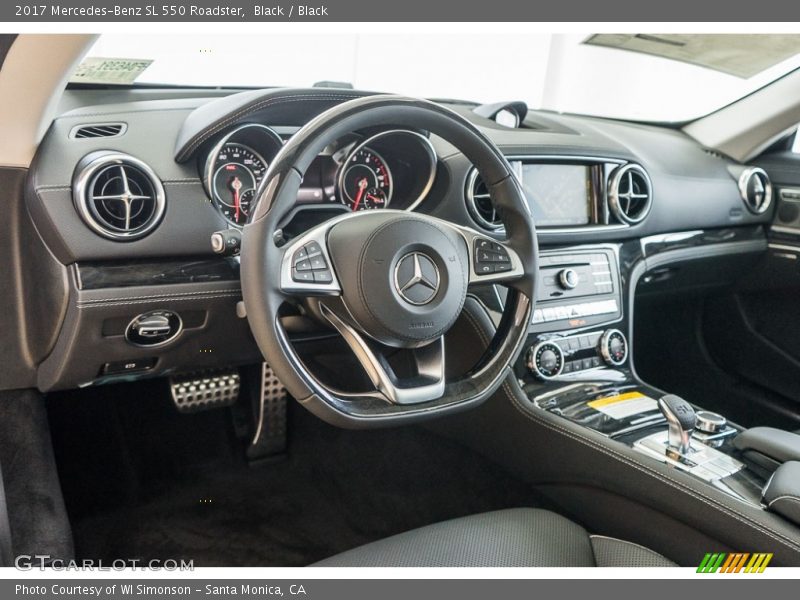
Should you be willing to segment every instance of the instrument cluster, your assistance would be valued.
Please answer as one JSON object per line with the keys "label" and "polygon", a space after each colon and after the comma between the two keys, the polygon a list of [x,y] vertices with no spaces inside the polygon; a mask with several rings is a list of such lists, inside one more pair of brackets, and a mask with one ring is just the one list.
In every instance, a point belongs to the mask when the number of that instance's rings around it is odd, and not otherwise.
{"label": "instrument cluster", "polygon": [[[415,130],[395,129],[368,135],[351,136],[325,149],[309,166],[298,194],[298,204],[355,211],[391,208],[412,211],[426,196],[432,187],[436,174],[437,158],[429,138]],[[218,141],[205,160],[203,174],[206,190],[214,206],[231,225],[241,227],[246,223],[252,213],[257,197],[257,191],[271,163],[285,142],[272,128],[259,124],[245,124],[233,129]]]}

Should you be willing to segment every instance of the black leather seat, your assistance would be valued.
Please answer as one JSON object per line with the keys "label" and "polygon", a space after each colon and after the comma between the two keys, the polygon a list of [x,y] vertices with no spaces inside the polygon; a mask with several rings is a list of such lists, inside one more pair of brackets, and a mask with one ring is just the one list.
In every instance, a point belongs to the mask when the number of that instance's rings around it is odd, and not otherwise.
{"label": "black leather seat", "polygon": [[451,520],[407,532],[336,555],[313,565],[323,567],[555,567],[672,567],[676,565],[659,554],[636,544],[606,537],[590,535],[579,525],[554,513],[538,509],[510,509]]}

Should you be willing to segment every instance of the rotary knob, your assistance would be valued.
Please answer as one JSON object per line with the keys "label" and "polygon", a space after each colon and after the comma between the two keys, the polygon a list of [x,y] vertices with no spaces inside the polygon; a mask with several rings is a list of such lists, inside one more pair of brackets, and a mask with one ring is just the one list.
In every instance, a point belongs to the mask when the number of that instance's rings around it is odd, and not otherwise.
{"label": "rotary knob", "polygon": [[720,414],[709,411],[698,411],[696,414],[696,429],[704,433],[711,434],[719,433],[725,429],[727,425],[727,419]]}
{"label": "rotary knob", "polygon": [[599,346],[600,353],[606,363],[612,366],[620,366],[626,361],[628,353],[628,343],[623,333],[616,329],[609,329],[604,332],[600,339]]}
{"label": "rotary knob", "polygon": [[565,289],[570,290],[576,288],[579,282],[579,277],[577,272],[573,269],[568,268],[561,270],[558,276],[559,282],[561,286]]}
{"label": "rotary knob", "polygon": [[529,350],[526,363],[529,370],[538,378],[546,380],[558,376],[562,371],[564,363],[564,357],[561,348],[556,344],[552,342],[541,342]]}

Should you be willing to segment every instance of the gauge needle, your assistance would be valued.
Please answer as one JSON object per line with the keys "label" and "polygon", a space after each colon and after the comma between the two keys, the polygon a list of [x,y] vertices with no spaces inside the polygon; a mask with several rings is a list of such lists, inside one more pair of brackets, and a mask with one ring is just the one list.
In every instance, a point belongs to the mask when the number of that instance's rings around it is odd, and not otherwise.
{"label": "gauge needle", "polygon": [[238,177],[235,177],[231,184],[234,192],[234,202],[235,214],[234,219],[237,223],[239,221],[240,211],[240,189],[242,188],[242,184]]}
{"label": "gauge needle", "polygon": [[353,211],[357,211],[364,192],[368,185],[368,182],[366,178],[362,178],[358,183],[358,192],[353,205]]}

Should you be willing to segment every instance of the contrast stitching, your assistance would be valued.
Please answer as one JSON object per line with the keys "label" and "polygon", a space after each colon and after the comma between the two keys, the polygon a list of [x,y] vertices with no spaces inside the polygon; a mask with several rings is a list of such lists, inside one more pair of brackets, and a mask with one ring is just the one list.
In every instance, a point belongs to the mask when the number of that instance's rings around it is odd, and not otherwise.
{"label": "contrast stitching", "polygon": [[492,342],[488,335],[475,317],[469,311],[468,309],[462,312],[478,334],[484,344],[488,345]]}
{"label": "contrast stitching", "polygon": [[285,96],[267,98],[241,108],[224,119],[218,122],[210,128],[203,131],[192,140],[178,156],[179,160],[190,155],[201,144],[212,136],[221,129],[241,117],[266,107],[272,104],[278,104],[292,102],[303,99],[324,100],[348,100],[359,97],[358,95],[326,94],[297,94]]}
{"label": "contrast stitching", "polygon": [[225,290],[213,290],[189,292],[184,292],[168,294],[159,294],[125,297],[111,297],[85,300],[76,302],[79,305],[102,304],[108,302],[114,302],[130,300],[169,299],[182,297],[205,296],[223,293],[231,293],[240,294],[241,290],[232,288]]}
{"label": "contrast stitching", "polygon": [[188,298],[158,297],[151,299],[145,300],[114,302],[106,302],[101,304],[79,305],[76,307],[81,310],[85,309],[100,308],[111,306],[127,306],[141,304],[151,304],[155,302],[170,301],[187,301],[195,299],[208,299],[231,298],[241,298],[241,293],[237,292],[232,293],[204,296],[197,298]]}
{"label": "contrast stitching", "polygon": [[502,386],[515,409],[526,418],[540,424],[553,431],[560,433],[630,466],[645,474],[649,475],[678,490],[692,496],[713,508],[718,509],[740,522],[762,533],[783,544],[794,551],[800,551],[800,546],[779,532],[775,531],[764,525],[755,522],[745,515],[732,508],[726,506],[696,490],[690,488],[684,484],[667,476],[657,472],[632,458],[621,454],[610,448],[605,447],[582,435],[546,421],[531,413],[522,406],[516,398],[507,381]]}
{"label": "contrast stitching", "polygon": [[[76,121],[79,125],[80,121],[88,117],[95,117],[111,115],[131,115],[130,111],[114,110],[116,111],[85,113],[69,113],[57,118],[57,121]],[[204,104],[194,104],[185,106],[175,107],[149,108],[143,109],[137,109],[136,113],[149,113],[172,112],[180,111],[191,112]]]}
{"label": "contrast stitching", "polygon": [[789,500],[797,503],[800,504],[800,498],[790,495],[784,495],[776,498],[769,502],[768,507],[772,507],[773,504],[781,500]]}

